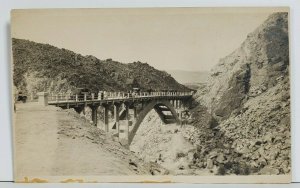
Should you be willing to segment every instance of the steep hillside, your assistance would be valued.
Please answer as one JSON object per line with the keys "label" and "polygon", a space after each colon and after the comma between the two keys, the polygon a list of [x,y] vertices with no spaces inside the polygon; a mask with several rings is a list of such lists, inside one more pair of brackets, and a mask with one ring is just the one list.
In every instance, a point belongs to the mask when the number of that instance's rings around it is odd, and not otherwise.
{"label": "steep hillside", "polygon": [[284,13],[278,13],[271,16],[259,27],[253,32],[249,34],[247,38],[240,47],[228,56],[220,60],[220,63],[213,69],[209,79],[208,90],[206,94],[199,97],[202,103],[203,102],[221,118],[225,118],[229,116],[231,112],[241,106],[250,98],[256,97],[270,88],[276,86],[279,81],[283,79],[288,79],[289,52],[288,43],[288,15]]}
{"label": "steep hillside", "polygon": [[124,64],[110,59],[104,60],[100,60],[92,56],[84,56],[65,49],[60,49],[47,44],[42,44],[20,39],[13,39],[12,41],[14,72],[14,84],[18,90],[29,93],[33,92],[44,91],[55,92],[60,91],[64,92],[71,91],[76,87],[86,87],[95,92],[100,90],[115,91],[127,91],[131,89],[133,85],[145,90],[150,89],[160,90],[164,89],[187,90],[187,88],[179,83],[167,73],[162,71],[157,70],[146,63],[136,62],[128,64]]}
{"label": "steep hillside", "polygon": [[290,106],[289,61],[288,22],[288,13],[276,13],[271,15],[268,19],[253,32],[248,35],[247,38],[238,49],[226,57],[220,60],[219,64],[212,70],[207,86],[198,90],[196,100],[201,104],[194,111],[193,115],[195,119],[194,125],[200,129],[200,142],[203,148],[198,154],[207,161],[212,161],[213,165],[217,166],[221,174],[233,171],[238,174],[258,173],[265,174],[285,174],[290,173]]}

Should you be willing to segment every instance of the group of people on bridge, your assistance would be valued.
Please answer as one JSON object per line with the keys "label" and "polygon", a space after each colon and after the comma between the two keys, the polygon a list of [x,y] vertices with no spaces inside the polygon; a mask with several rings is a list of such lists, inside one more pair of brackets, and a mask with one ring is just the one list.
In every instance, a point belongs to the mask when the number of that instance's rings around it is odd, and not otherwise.
{"label": "group of people on bridge", "polygon": [[75,94],[69,93],[50,94],[49,99],[51,101],[72,100],[76,101],[97,100],[115,99],[130,98],[146,97],[167,96],[180,96],[193,95],[195,91],[152,91],[142,92],[139,90],[133,90],[129,92],[119,92],[99,91],[98,93],[94,93],[86,91]]}

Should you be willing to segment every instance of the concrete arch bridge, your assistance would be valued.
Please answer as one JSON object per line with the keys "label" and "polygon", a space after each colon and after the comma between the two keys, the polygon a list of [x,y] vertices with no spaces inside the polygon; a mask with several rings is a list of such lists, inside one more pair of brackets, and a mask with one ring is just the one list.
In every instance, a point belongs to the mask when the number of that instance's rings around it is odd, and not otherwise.
{"label": "concrete arch bridge", "polygon": [[[98,117],[97,113],[100,107],[104,110],[103,116],[104,130],[107,132],[114,132],[116,136],[123,145],[130,145],[139,127],[148,113],[153,109],[155,110],[164,124],[176,123],[180,125],[182,117],[182,113],[190,104],[193,93],[191,92],[159,92],[143,93],[129,97],[119,92],[110,93],[107,97],[101,99],[94,97],[95,95],[81,97],[84,99],[80,101],[78,96],[71,97],[66,95],[49,95],[42,91],[39,95],[39,103],[46,105],[54,105],[64,109],[73,108],[79,113],[83,112],[87,106],[91,109],[91,113],[93,124],[97,127]],[[109,110],[113,116],[113,122],[109,123]]]}

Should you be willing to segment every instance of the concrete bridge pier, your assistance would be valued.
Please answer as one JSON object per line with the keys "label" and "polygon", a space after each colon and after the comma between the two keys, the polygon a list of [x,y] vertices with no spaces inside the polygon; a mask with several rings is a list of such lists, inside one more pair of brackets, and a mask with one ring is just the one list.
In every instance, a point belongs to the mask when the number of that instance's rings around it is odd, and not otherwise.
{"label": "concrete bridge pier", "polygon": [[182,109],[180,108],[182,108],[182,104],[181,100],[178,100],[178,108]]}
{"label": "concrete bridge pier", "polygon": [[141,105],[141,109],[143,109],[145,105],[145,102],[142,102]]}
{"label": "concrete bridge pier", "polygon": [[122,144],[120,145],[127,146],[128,146],[129,142],[128,143],[129,137],[129,131],[128,120],[127,123],[124,124],[120,124],[119,140],[119,142]]}
{"label": "concrete bridge pier", "polygon": [[131,123],[129,113],[129,104],[124,103],[125,107],[125,121],[124,123],[119,125],[119,142],[124,146],[128,146],[129,134],[129,127]]}
{"label": "concrete bridge pier", "polygon": [[128,121],[130,117],[129,116],[129,104],[126,104],[125,102],[125,119]]}
{"label": "concrete bridge pier", "polygon": [[170,100],[170,103],[173,107],[174,105],[174,100]]}
{"label": "concrete bridge pier", "polygon": [[104,108],[104,120],[105,128],[105,132],[109,132],[109,116],[108,118],[109,106],[107,105],[102,105]]}
{"label": "concrete bridge pier", "polygon": [[134,117],[134,121],[137,117],[137,107],[134,106],[133,108],[133,112],[134,116],[133,114]]}
{"label": "concrete bridge pier", "polygon": [[120,132],[119,125],[119,118],[120,108],[120,104],[116,103],[114,105],[114,118],[116,126],[117,132],[118,130],[118,136],[119,134],[119,130]]}
{"label": "concrete bridge pier", "polygon": [[175,100],[175,109],[178,109],[179,107],[179,100]]}
{"label": "concrete bridge pier", "polygon": [[87,104],[85,102],[82,112],[85,116],[86,114],[86,110]]}
{"label": "concrete bridge pier", "polygon": [[91,107],[92,113],[92,120],[95,126],[97,126],[97,112],[98,106],[93,106]]}

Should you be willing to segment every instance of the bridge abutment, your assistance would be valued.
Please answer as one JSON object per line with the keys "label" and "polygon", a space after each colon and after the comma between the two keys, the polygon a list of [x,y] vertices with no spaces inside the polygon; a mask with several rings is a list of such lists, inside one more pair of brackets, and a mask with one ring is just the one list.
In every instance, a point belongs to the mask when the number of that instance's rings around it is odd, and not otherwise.
{"label": "bridge abutment", "polygon": [[46,92],[39,92],[37,93],[38,97],[38,103],[43,106],[47,106],[48,104],[48,93]]}

